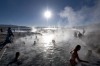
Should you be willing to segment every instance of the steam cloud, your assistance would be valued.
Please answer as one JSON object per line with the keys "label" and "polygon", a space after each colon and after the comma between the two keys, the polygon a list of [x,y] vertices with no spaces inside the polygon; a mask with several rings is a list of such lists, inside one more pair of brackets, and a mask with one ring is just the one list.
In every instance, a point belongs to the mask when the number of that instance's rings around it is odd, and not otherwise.
{"label": "steam cloud", "polygon": [[86,6],[84,6],[79,10],[75,11],[72,7],[68,7],[68,6],[64,8],[64,10],[63,11],[59,13],[60,17],[64,19],[68,24],[68,25],[72,26],[79,25],[84,25],[94,23],[100,23],[99,20],[100,22],[100,12],[99,14],[100,10],[100,1],[98,1],[100,0],[96,1],[94,6],[90,7]]}

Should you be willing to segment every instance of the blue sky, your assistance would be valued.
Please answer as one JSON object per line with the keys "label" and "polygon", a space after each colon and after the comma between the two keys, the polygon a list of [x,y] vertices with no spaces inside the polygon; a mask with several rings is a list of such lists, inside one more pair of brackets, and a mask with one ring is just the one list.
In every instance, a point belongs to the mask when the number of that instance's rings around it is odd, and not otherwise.
{"label": "blue sky", "polygon": [[[0,24],[7,24],[18,25],[33,26],[46,26],[46,20],[43,15],[44,12],[47,8],[48,6],[48,9],[52,11],[53,15],[52,18],[49,19],[48,24],[52,26],[53,25],[58,25],[56,24],[64,25],[64,26],[68,24],[69,24],[68,17],[70,16],[64,17],[63,16],[62,18],[61,13],[63,14],[64,10],[66,11],[66,9],[64,8],[68,7],[67,10],[69,9],[71,10],[72,8],[73,13],[78,13],[76,12],[81,11],[86,14],[90,7],[90,10],[94,8],[97,4],[97,0],[0,0]],[[84,11],[84,7],[88,8],[87,9],[87,11],[85,12],[83,12]],[[83,23],[81,24],[85,23],[83,21],[86,21],[86,19],[81,22]],[[90,19],[87,19],[87,21],[88,20]],[[83,9],[83,11],[81,10]],[[80,14],[82,15],[84,14]],[[78,16],[77,14],[76,16]],[[89,21],[86,22],[87,23]]]}

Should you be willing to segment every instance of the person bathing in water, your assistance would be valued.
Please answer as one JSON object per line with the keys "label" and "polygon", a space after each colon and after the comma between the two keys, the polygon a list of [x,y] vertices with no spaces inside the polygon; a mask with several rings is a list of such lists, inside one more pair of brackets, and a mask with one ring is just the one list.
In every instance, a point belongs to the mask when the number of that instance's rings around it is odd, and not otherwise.
{"label": "person bathing in water", "polygon": [[87,61],[81,60],[78,55],[78,51],[82,48],[81,47],[80,45],[77,45],[74,50],[70,52],[71,54],[70,62],[71,66],[76,66],[77,65],[77,61],[75,60],[78,60],[80,62],[90,63]]}
{"label": "person bathing in water", "polygon": [[11,65],[12,64],[17,62],[18,65],[19,62],[20,52],[16,52],[15,57],[12,61],[7,64],[7,66]]}

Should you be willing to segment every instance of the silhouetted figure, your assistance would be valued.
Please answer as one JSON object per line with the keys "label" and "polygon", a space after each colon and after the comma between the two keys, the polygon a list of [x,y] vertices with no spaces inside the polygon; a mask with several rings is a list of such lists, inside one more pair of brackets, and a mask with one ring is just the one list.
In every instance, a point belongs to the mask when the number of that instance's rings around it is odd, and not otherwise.
{"label": "silhouetted figure", "polygon": [[77,32],[74,32],[74,37],[77,37]]}
{"label": "silhouetted figure", "polygon": [[33,45],[36,45],[36,41],[34,41]]}
{"label": "silhouetted figure", "polygon": [[52,42],[55,48],[55,46],[56,42],[54,41],[56,40],[52,40]]}
{"label": "silhouetted figure", "polygon": [[55,40],[51,40],[53,41],[51,42],[55,44]]}
{"label": "silhouetted figure", "polygon": [[85,29],[83,29],[83,36],[85,32]]}
{"label": "silhouetted figure", "polygon": [[71,66],[76,66],[77,64],[76,58],[79,62],[83,62],[88,63],[88,61],[81,60],[78,55],[78,51],[82,48],[81,47],[80,45],[77,45],[74,50],[70,52],[71,54],[70,62]]}
{"label": "silhouetted figure", "polygon": [[3,32],[3,29],[1,27],[0,31]]}
{"label": "silhouetted figure", "polygon": [[11,36],[9,37],[14,36],[10,27],[9,27],[7,31],[8,36]]}
{"label": "silhouetted figure", "polygon": [[38,43],[39,40],[37,35],[36,35],[35,39]]}
{"label": "silhouetted figure", "polygon": [[11,43],[12,43],[12,35],[14,38],[14,36],[10,27],[9,27],[7,31],[7,33],[5,41],[3,42],[4,43],[0,45],[0,49],[2,49],[6,44]]}
{"label": "silhouetted figure", "polygon": [[13,36],[14,38],[14,34],[12,32],[11,28],[9,27],[7,31],[6,41],[5,39],[5,41],[9,43],[11,43],[12,39]]}
{"label": "silhouetted figure", "polygon": [[23,44],[25,44],[25,41],[23,41]]}
{"label": "silhouetted figure", "polygon": [[37,36],[35,38],[37,41]]}
{"label": "silhouetted figure", "polygon": [[16,52],[15,57],[12,61],[7,64],[7,66],[8,66],[14,63],[21,64],[17,61],[19,60],[20,52]]}
{"label": "silhouetted figure", "polygon": [[82,38],[83,34],[79,32],[78,35],[79,38]]}

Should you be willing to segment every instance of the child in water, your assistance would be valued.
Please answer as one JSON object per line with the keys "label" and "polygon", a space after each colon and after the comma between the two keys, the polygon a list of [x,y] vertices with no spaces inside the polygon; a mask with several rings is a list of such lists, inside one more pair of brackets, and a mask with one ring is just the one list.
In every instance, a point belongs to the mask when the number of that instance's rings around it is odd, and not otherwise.
{"label": "child in water", "polygon": [[12,61],[7,64],[7,66],[8,66],[14,63],[18,62],[19,56],[20,56],[20,52],[16,52],[15,57]]}
{"label": "child in water", "polygon": [[72,54],[70,60],[70,62],[71,66],[76,66],[77,64],[76,58],[79,62],[83,62],[88,63],[88,61],[81,60],[78,55],[78,51],[82,48],[81,47],[80,45],[77,45],[74,50],[70,52]]}

